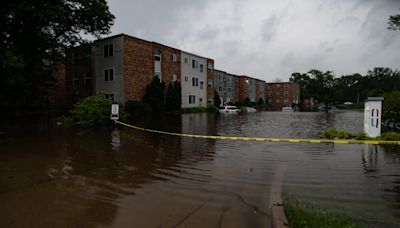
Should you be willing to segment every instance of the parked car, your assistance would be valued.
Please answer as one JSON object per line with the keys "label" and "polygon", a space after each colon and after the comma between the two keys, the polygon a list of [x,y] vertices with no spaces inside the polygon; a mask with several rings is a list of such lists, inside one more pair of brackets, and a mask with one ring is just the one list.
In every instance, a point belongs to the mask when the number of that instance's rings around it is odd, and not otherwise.
{"label": "parked car", "polygon": [[222,106],[220,107],[219,108],[219,112],[222,113],[238,113],[240,110],[235,106]]}
{"label": "parked car", "polygon": [[282,107],[282,112],[293,112],[294,111],[292,107]]}

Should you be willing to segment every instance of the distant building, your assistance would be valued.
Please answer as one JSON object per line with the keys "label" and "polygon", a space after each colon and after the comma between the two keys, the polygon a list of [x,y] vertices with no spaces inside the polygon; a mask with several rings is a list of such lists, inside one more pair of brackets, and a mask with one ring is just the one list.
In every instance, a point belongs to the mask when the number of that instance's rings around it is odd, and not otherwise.
{"label": "distant building", "polygon": [[238,100],[237,95],[237,89],[238,91],[237,85],[237,81],[238,79],[236,75],[230,74],[223,71],[217,70],[215,70],[215,80],[216,90],[218,93],[220,97],[221,103],[221,105],[226,105],[231,102],[234,103]]}
{"label": "distant building", "polygon": [[265,99],[265,90],[259,86],[265,85],[265,82],[261,80],[253,78],[246,76],[238,76],[238,101],[239,101],[243,102],[247,97],[249,98],[251,102],[253,102],[257,103],[260,97],[261,98]]}
{"label": "distant building", "polygon": [[282,110],[282,107],[287,107],[298,106],[300,97],[300,88],[298,84],[291,82],[276,82],[272,83],[266,83],[265,89],[266,97],[266,103],[269,111],[270,110],[278,111]]}

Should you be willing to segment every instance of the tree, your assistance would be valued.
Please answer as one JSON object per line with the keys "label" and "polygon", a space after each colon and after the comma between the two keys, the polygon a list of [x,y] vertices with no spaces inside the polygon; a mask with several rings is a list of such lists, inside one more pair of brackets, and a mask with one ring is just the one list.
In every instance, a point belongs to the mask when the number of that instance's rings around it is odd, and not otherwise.
{"label": "tree", "polygon": [[215,91],[214,96],[214,103],[215,107],[219,107],[221,104],[220,96],[219,95],[217,91]]}
{"label": "tree", "polygon": [[76,103],[71,111],[71,115],[75,122],[85,126],[104,125],[110,122],[110,109],[112,102],[110,99],[106,99],[104,94],[100,94],[100,95],[88,97]]}
{"label": "tree", "polygon": [[261,106],[265,104],[264,99],[263,98],[259,98],[258,105]]}
{"label": "tree", "polygon": [[396,15],[390,16],[388,23],[389,26],[388,27],[389,30],[400,30],[400,14]]}
{"label": "tree", "polygon": [[251,101],[249,97],[246,97],[243,102],[246,107],[250,107],[251,105]]}
{"label": "tree", "polygon": [[174,83],[170,83],[167,89],[166,102],[165,106],[165,110],[169,112],[173,112],[180,111],[181,109],[182,98],[181,95],[181,86],[179,82],[172,82]]}
{"label": "tree", "polygon": [[108,34],[113,23],[114,17],[109,11],[106,0],[92,0],[82,1],[78,0],[62,1],[43,0],[35,1],[15,1],[5,0],[0,10],[0,26],[2,30],[0,34],[0,82],[1,88],[0,92],[1,108],[14,107],[16,112],[20,109],[36,102],[42,103],[48,92],[54,85],[55,81],[52,74],[53,65],[64,57],[67,49],[75,45],[87,42],[83,35],[99,37],[104,34]]}
{"label": "tree", "polygon": [[165,92],[165,83],[158,78],[159,77],[154,77],[150,84],[146,86],[145,94],[143,98],[143,101],[148,104],[149,104],[152,109],[153,113],[160,113],[164,112],[165,106],[164,94]]}
{"label": "tree", "polygon": [[324,72],[314,69],[308,72],[308,73],[310,77],[309,88],[310,96],[312,97],[319,102],[323,103],[325,105],[326,113],[328,110],[328,106],[331,102],[335,101],[334,82],[334,76],[331,71],[328,71]]}
{"label": "tree", "polygon": [[387,93],[384,95],[383,110],[383,115],[382,117],[385,122],[393,126],[400,126],[400,91],[394,91]]}

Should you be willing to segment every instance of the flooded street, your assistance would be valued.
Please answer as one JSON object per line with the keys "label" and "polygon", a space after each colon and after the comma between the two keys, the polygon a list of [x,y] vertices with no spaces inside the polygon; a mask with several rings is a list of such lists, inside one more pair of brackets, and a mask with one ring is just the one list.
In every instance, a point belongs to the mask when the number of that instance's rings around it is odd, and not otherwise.
{"label": "flooded street", "polygon": [[[117,129],[92,129],[52,128],[39,131],[27,131],[25,135],[0,136],[0,227],[269,227],[271,223],[270,206],[282,192],[285,196],[347,214],[373,226],[384,227],[397,227],[400,223],[400,146],[347,145],[242,141],[199,139],[153,134],[118,126]],[[356,112],[330,113],[298,113],[261,112],[242,115],[185,114],[178,117],[167,117],[137,124],[148,128],[177,132],[214,135],[297,138],[317,138],[322,130],[334,128],[355,133],[362,131],[363,114]]]}

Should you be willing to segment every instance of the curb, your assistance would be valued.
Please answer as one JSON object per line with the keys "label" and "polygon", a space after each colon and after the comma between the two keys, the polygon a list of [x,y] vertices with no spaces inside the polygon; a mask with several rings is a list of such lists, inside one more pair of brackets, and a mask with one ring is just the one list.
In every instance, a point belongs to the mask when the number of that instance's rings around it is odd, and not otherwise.
{"label": "curb", "polygon": [[280,202],[276,203],[273,203],[273,204],[271,208],[271,227],[274,228],[285,228],[290,227],[289,224],[288,220],[285,214],[283,204]]}

